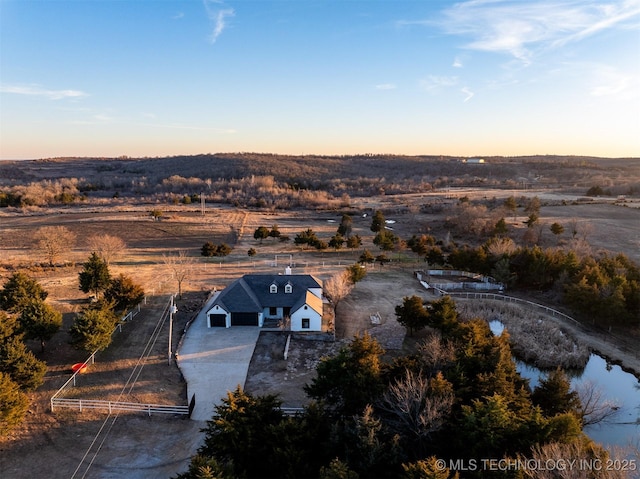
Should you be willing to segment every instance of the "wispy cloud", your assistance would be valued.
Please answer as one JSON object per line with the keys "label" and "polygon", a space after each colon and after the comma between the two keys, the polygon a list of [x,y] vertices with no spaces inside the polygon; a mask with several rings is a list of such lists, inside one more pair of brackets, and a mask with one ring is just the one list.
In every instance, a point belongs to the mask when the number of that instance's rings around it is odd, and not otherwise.
{"label": "wispy cloud", "polygon": [[[613,0],[606,4],[590,0],[567,0],[560,2],[556,0],[522,1],[518,0],[471,0],[458,3],[442,12],[444,17],[440,25],[447,33],[471,38],[465,46],[470,49],[508,54],[526,64],[530,63],[537,52],[547,48],[555,48],[587,37],[608,29],[628,27],[632,21],[637,22],[640,17],[640,0]],[[403,22],[403,24],[427,24],[433,27],[434,21],[424,22]]]}
{"label": "wispy cloud", "polygon": [[184,18],[185,15],[184,12],[179,12],[177,13],[171,17],[174,20],[176,20]]}
{"label": "wispy cloud", "polygon": [[379,84],[375,86],[375,89],[378,90],[393,90],[397,88],[398,87],[394,84],[390,83],[386,83],[382,84]]}
{"label": "wispy cloud", "polygon": [[638,82],[633,80],[631,76],[627,75],[612,67],[600,65],[593,70],[593,78],[590,90],[590,94],[597,97],[608,96],[616,96],[625,97],[632,96],[637,93],[637,88]]}
{"label": "wispy cloud", "polygon": [[424,79],[420,80],[420,86],[426,91],[434,93],[443,88],[451,87],[456,85],[458,81],[458,78],[454,76],[440,76],[430,75]]}
{"label": "wispy cloud", "polygon": [[79,90],[54,90],[46,89],[36,85],[23,86],[19,85],[0,85],[0,92],[14,94],[30,96],[36,96],[46,98],[51,100],[72,99],[80,99],[88,96],[88,94]]}
{"label": "wispy cloud", "polygon": [[475,93],[471,91],[468,87],[463,87],[461,90],[462,93],[466,95],[465,99],[463,100],[465,103],[472,99],[475,94]]}
{"label": "wispy cloud", "polygon": [[461,61],[460,57],[456,56],[453,61],[452,66],[455,68],[462,68],[463,66],[462,59]]}
{"label": "wispy cloud", "polygon": [[207,15],[213,26],[213,30],[210,36],[210,42],[215,43],[217,39],[222,33],[227,26],[226,19],[235,15],[235,12],[233,8],[224,8],[224,2],[220,0],[203,0],[204,5]]}

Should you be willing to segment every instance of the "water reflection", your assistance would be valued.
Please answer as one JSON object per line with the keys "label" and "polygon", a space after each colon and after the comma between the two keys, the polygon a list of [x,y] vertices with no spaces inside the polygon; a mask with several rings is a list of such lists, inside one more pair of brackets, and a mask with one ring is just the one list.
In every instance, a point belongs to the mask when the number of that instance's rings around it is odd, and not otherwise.
{"label": "water reflection", "polygon": [[[604,400],[611,400],[621,407],[616,414],[606,422],[585,427],[585,432],[595,441],[607,446],[626,446],[630,444],[638,445],[640,434],[640,382],[635,376],[622,370],[620,366],[612,364],[597,354],[592,354],[587,364],[583,370],[571,370],[566,372],[574,389],[579,389],[581,385],[592,383],[601,391]],[[532,389],[538,385],[540,376],[545,373],[535,367],[520,361],[516,361],[518,373],[529,380]],[[505,328],[501,321],[494,320],[489,323],[492,332],[499,336]]]}

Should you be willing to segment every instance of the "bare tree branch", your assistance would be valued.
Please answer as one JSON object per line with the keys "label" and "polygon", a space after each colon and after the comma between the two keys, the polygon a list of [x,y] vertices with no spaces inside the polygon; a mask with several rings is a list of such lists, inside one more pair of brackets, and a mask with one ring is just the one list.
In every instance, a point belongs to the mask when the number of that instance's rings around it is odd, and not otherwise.
{"label": "bare tree branch", "polygon": [[194,261],[194,257],[189,257],[185,250],[179,250],[176,255],[163,255],[163,260],[168,269],[178,284],[178,297],[182,298],[182,286],[184,281],[191,272]]}
{"label": "bare tree branch", "polygon": [[407,369],[404,376],[391,385],[381,400],[380,408],[390,415],[389,423],[399,432],[407,433],[419,439],[425,439],[442,427],[449,413],[454,400],[454,395],[450,391],[444,392],[437,392],[432,390],[429,379],[420,372],[416,373]]}
{"label": "bare tree branch", "polygon": [[87,238],[87,245],[92,252],[96,252],[105,263],[109,266],[111,261],[126,248],[125,242],[119,237],[106,234],[101,235],[94,235]]}
{"label": "bare tree branch", "polygon": [[597,386],[593,381],[585,381],[575,388],[581,402],[581,413],[583,426],[597,424],[603,422],[611,422],[612,418],[619,414],[620,404],[615,401],[604,397],[602,389]]}

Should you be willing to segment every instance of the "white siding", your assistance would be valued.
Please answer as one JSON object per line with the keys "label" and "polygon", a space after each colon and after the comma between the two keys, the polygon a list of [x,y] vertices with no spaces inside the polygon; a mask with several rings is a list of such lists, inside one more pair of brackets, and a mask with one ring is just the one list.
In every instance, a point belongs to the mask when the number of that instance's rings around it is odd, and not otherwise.
{"label": "white siding", "polygon": [[231,325],[231,317],[230,313],[225,310],[218,305],[215,305],[214,307],[210,309],[207,313],[207,327],[211,327],[210,315],[215,314],[225,314],[226,316],[225,322],[226,324],[226,328],[229,328]]}
{"label": "white siding", "polygon": [[[321,315],[308,305],[305,305],[291,313],[291,331],[322,331],[322,319]],[[302,328],[302,318],[309,318],[309,328]]]}

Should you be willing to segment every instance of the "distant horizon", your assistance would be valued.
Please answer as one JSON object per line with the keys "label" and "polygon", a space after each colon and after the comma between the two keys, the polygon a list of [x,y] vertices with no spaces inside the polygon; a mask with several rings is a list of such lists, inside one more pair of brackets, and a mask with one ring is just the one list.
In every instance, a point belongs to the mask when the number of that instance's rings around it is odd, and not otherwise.
{"label": "distant horizon", "polygon": [[338,0],[240,0],[154,1],[116,0],[76,1],[0,0],[0,159],[21,160],[63,157],[151,157],[193,155],[203,151],[275,151],[288,155],[353,155],[363,150],[413,156],[429,150],[445,156],[531,156],[531,151],[546,151],[559,156],[640,157],[640,0],[495,0],[353,0],[346,2]]}
{"label": "distant horizon", "polygon": [[86,156],[57,156],[33,158],[0,158],[0,162],[27,161],[68,160],[141,160],[164,159],[183,157],[212,156],[221,155],[265,155],[285,157],[336,157],[363,156],[380,157],[384,156],[399,157],[435,157],[469,159],[514,158],[552,157],[565,158],[590,158],[606,160],[640,160],[640,156],[617,156],[613,157],[593,155],[555,154],[551,153],[545,154],[535,154],[501,155],[497,154],[483,155],[460,155],[423,153],[415,154],[387,153],[353,153],[331,154],[305,153],[304,154],[248,151],[227,152],[208,153],[180,154],[145,156],[131,156],[127,155],[107,156],[90,155]]}

